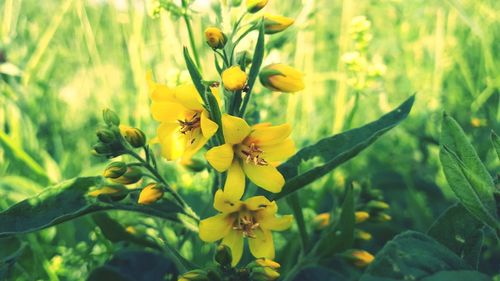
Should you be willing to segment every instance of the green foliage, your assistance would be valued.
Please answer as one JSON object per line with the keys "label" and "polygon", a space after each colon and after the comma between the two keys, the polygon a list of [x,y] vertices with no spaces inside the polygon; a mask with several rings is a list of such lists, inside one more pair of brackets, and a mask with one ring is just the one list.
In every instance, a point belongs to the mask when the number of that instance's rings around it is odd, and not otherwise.
{"label": "green foliage", "polygon": [[440,152],[440,158],[448,183],[463,206],[476,217],[497,231],[500,231],[500,223],[497,218],[496,205],[493,193],[495,189],[492,178],[479,158],[475,150],[468,140],[464,132],[455,120],[448,115],[444,115],[440,143],[441,147]]}
{"label": "green foliage", "polygon": [[[465,281],[471,280],[486,281],[492,279],[478,272],[471,271],[471,267],[464,261],[451,251],[428,236],[419,232],[408,231],[397,236],[386,244],[382,250],[376,255],[375,260],[366,270],[360,281],[376,281],[407,280],[430,280],[437,281],[456,280]],[[458,279],[449,279],[453,277]]]}

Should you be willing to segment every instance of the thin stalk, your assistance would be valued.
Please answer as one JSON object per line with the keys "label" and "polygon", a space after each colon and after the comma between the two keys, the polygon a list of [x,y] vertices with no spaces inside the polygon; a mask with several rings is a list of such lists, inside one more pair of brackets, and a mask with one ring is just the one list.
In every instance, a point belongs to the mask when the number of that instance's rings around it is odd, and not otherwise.
{"label": "thin stalk", "polygon": [[185,22],[188,31],[189,37],[189,39],[191,47],[195,62],[200,72],[201,72],[201,65],[200,61],[195,42],[194,37],[194,36],[191,24],[190,19],[187,13],[188,9],[188,5],[187,0],[182,0],[182,6],[184,10],[183,13],[183,18]]}

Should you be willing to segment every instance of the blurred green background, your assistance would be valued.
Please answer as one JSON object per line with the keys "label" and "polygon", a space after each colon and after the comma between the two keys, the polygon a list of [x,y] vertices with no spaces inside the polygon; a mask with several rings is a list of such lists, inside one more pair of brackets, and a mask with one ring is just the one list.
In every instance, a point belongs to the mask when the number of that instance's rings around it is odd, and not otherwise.
{"label": "blurred green background", "polygon": [[[365,124],[393,108],[416,91],[417,101],[411,115],[403,124],[358,157],[302,192],[308,221],[335,202],[346,181],[354,180],[382,190],[391,206],[393,221],[373,230],[374,240],[363,247],[375,251],[395,234],[405,229],[426,230],[434,220],[452,201],[437,155],[441,115],[446,111],[460,123],[490,170],[499,169],[489,142],[490,129],[500,132],[500,2],[496,0],[400,1],[305,0],[271,1],[265,11],[296,18],[295,24],[285,32],[267,38],[265,64],[275,62],[290,64],[305,74],[306,90],[295,94],[270,93],[258,84],[253,105],[254,118],[276,123],[288,121],[294,126],[293,137],[299,147],[315,142],[323,137]],[[174,85],[189,79],[181,53],[182,47],[189,45],[185,24],[179,16],[178,1],[161,0],[162,5],[171,9],[155,13],[156,1],[110,0],[0,0],[0,210],[38,192],[48,185],[80,175],[100,174],[107,160],[94,157],[91,152],[102,109],[111,108],[120,115],[122,122],[142,128],[150,139],[154,137],[157,124],[150,116],[146,72],[152,70],[157,81]],[[24,263],[16,264],[15,272],[16,280],[80,280],[112,255],[116,246],[106,242],[92,220],[84,218],[35,234],[25,235],[19,240],[31,243],[30,251],[23,254]],[[217,79],[211,49],[204,43],[203,30],[210,25],[222,26],[226,31],[242,10],[234,9],[229,12],[223,1],[197,0],[191,6],[193,29],[205,79]],[[184,169],[163,163],[167,176],[177,187],[206,193],[207,173],[195,175]],[[484,251],[484,271],[494,274],[495,248]],[[153,225],[149,219],[129,218],[130,224]],[[254,46],[254,36],[241,48]],[[323,202],[325,198],[332,198],[333,202]]]}

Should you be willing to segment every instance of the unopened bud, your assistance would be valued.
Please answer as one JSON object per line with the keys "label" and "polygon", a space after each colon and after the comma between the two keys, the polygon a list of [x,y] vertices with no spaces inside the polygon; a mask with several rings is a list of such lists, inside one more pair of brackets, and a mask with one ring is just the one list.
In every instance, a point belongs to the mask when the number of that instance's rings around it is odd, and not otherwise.
{"label": "unopened bud", "polygon": [[193,158],[189,158],[191,159],[183,159],[181,162],[182,165],[190,170],[194,172],[200,172],[207,168],[206,162],[199,159]]}
{"label": "unopened bud", "polygon": [[111,130],[104,128],[102,129],[97,130],[96,134],[98,138],[101,142],[106,143],[108,144],[113,142],[115,139],[115,134]]}
{"label": "unopened bud", "polygon": [[280,264],[270,259],[266,258],[259,258],[254,261],[259,265],[263,267],[269,267],[274,269],[278,269],[280,268]]}
{"label": "unopened bud", "polygon": [[313,222],[315,230],[320,230],[325,228],[329,225],[330,221],[330,213],[320,213],[322,214],[318,214],[314,219],[314,222]]}
{"label": "unopened bud", "polygon": [[261,69],[259,76],[260,81],[263,86],[273,91],[290,92],[297,92],[304,89],[303,74],[299,71],[294,68],[287,65],[278,63],[269,65]]}
{"label": "unopened bud", "polygon": [[229,247],[223,244],[221,244],[217,247],[214,259],[220,265],[224,267],[227,267],[231,265],[232,259],[232,255],[231,251]]}
{"label": "unopened bud", "polygon": [[135,166],[129,166],[128,165],[127,170],[124,174],[117,178],[112,178],[111,180],[118,183],[125,184],[132,184],[138,182],[142,177],[142,173],[141,169]]}
{"label": "unopened bud", "polygon": [[117,114],[113,111],[109,109],[104,109],[103,112],[103,119],[107,125],[112,126],[112,125],[117,126],[119,126],[120,122],[120,120]]}
{"label": "unopened bud", "polygon": [[124,138],[132,147],[137,148],[142,147],[145,145],[146,141],[146,137],[144,133],[139,129],[138,128],[134,128],[122,125],[121,127],[120,125],[120,132]]}
{"label": "unopened bud", "polygon": [[109,164],[104,171],[103,176],[104,174],[104,177],[113,179],[117,178],[121,176],[127,171],[127,164],[121,161],[117,161]]}
{"label": "unopened bud", "polygon": [[250,13],[256,13],[266,6],[268,2],[268,0],[248,0],[246,1],[247,11]]}
{"label": "unopened bud", "polygon": [[246,51],[240,51],[242,52],[238,52],[236,56],[236,60],[240,65],[244,65],[245,67],[249,66],[252,62],[253,55],[250,52]]}
{"label": "unopened bud", "polygon": [[226,43],[227,39],[225,34],[222,31],[222,30],[216,27],[210,27],[205,30],[205,36],[207,44],[214,49],[222,49]]}
{"label": "unopened bud", "polygon": [[373,201],[368,202],[366,206],[369,208],[374,209],[384,210],[389,208],[390,207],[386,202],[375,200],[371,200]]}
{"label": "unopened bud", "polygon": [[270,281],[278,279],[280,275],[277,271],[272,268],[268,267],[257,267],[252,269],[250,276],[251,276],[251,280],[258,281]]}
{"label": "unopened bud", "polygon": [[160,184],[155,183],[151,183],[144,187],[143,189],[140,193],[138,201],[139,204],[144,205],[148,205],[153,203],[157,201],[161,198],[162,198],[164,193],[163,186]]}
{"label": "unopened bud", "polygon": [[368,252],[363,250],[351,250],[346,252],[343,256],[348,260],[352,262],[356,267],[362,268],[367,266],[374,261],[374,256]]}
{"label": "unopened bud", "polygon": [[377,222],[387,222],[393,219],[392,218],[390,215],[389,215],[385,213],[380,213],[376,215],[373,220]]}
{"label": "unopened bud", "polygon": [[356,229],[354,235],[356,239],[361,240],[368,241],[372,239],[372,235],[368,232],[363,231],[363,230]]}
{"label": "unopened bud", "polygon": [[102,154],[107,154],[111,152],[111,147],[106,144],[102,143],[98,143],[93,146],[93,150],[97,153],[96,154],[104,155]]}
{"label": "unopened bud", "polygon": [[355,212],[355,223],[361,223],[365,221],[369,218],[370,218],[370,214],[368,212],[362,211],[359,211]]}
{"label": "unopened bud", "polygon": [[294,19],[278,15],[266,14],[264,16],[264,26],[265,34],[274,34],[282,31],[286,29],[291,25],[294,23]]}
{"label": "unopened bud", "polygon": [[243,71],[241,69],[239,65],[234,66],[230,67],[222,72],[222,79],[224,88],[231,91],[235,91],[242,90],[245,86],[247,82],[247,74]]}
{"label": "unopened bud", "polygon": [[207,272],[203,270],[199,269],[197,270],[193,270],[186,273],[182,275],[178,278],[178,281],[210,281],[207,276]]}

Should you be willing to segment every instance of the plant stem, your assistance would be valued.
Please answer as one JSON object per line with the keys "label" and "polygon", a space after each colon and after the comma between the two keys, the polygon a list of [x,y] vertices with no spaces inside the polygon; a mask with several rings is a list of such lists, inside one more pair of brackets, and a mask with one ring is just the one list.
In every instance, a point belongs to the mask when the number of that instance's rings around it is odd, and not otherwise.
{"label": "plant stem", "polygon": [[182,6],[184,10],[183,13],[183,18],[185,22],[188,31],[190,44],[196,65],[197,65],[199,71],[201,72],[201,65],[200,61],[195,42],[192,28],[190,19],[187,13],[188,9],[188,5],[187,0],[182,0]]}

